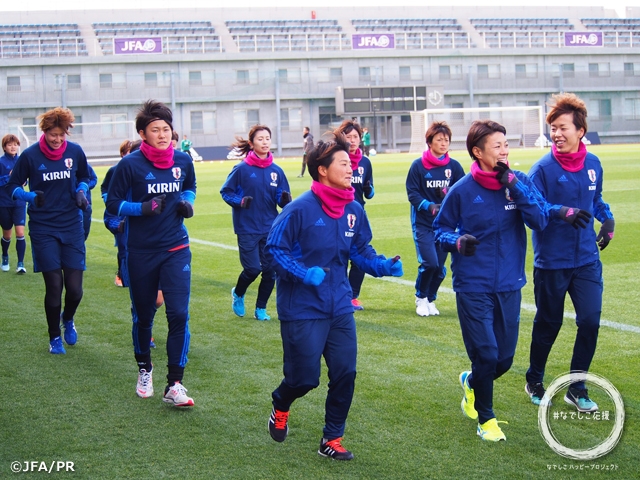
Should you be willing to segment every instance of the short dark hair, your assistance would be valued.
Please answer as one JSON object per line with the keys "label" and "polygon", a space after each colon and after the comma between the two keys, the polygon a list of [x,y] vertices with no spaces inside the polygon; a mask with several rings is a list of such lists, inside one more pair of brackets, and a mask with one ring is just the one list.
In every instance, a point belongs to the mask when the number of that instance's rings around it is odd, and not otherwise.
{"label": "short dark hair", "polygon": [[552,103],[547,105],[552,109],[547,113],[546,121],[549,125],[553,122],[560,116],[564,114],[573,114],[573,123],[577,130],[583,128],[586,135],[587,130],[587,109],[584,101],[572,93],[564,93],[562,94],[557,94],[552,96]]}
{"label": "short dark hair", "polygon": [[7,144],[11,143],[15,143],[19,146],[20,146],[20,142],[18,138],[18,137],[13,134],[6,134],[2,139],[2,148],[4,151]]}
{"label": "short dark hair", "polygon": [[172,113],[169,107],[160,102],[153,100],[147,100],[140,108],[136,116],[136,132],[144,131],[148,125],[154,121],[161,120],[165,121],[170,127],[173,132],[172,119]]}
{"label": "short dark hair", "polygon": [[358,133],[359,137],[362,138],[362,129],[360,125],[356,121],[350,120],[344,120],[341,125],[334,130],[334,134],[341,134],[346,135],[350,133],[354,130]]}
{"label": "short dark hair", "polygon": [[426,132],[425,136],[427,145],[431,146],[430,145],[434,138],[437,134],[441,133],[448,137],[450,142],[452,137],[452,132],[447,123],[443,121],[434,121],[429,127]]}
{"label": "short dark hair", "polygon": [[270,128],[265,125],[259,124],[255,124],[250,130],[248,136],[248,140],[241,137],[236,137],[235,139],[236,141],[230,146],[240,151],[244,155],[248,154],[251,149],[249,142],[253,143],[253,139],[258,132],[263,130],[268,132],[270,137],[272,134]]}
{"label": "short dark hair", "polygon": [[179,141],[179,134],[174,130],[172,133],[172,140],[177,141]]}
{"label": "short dark hair", "polygon": [[472,149],[476,147],[483,149],[486,141],[486,137],[496,132],[502,133],[506,135],[506,131],[505,127],[494,121],[490,120],[475,120],[472,124],[469,130],[466,141],[467,149],[472,159],[476,161],[478,160],[474,155]]}
{"label": "short dark hair", "polygon": [[349,153],[350,142],[341,134],[334,134],[331,134],[333,138],[326,141],[320,140],[312,150],[307,155],[307,165],[309,173],[313,180],[318,181],[319,176],[318,169],[321,166],[328,168],[334,159],[334,155],[336,152],[343,151]]}

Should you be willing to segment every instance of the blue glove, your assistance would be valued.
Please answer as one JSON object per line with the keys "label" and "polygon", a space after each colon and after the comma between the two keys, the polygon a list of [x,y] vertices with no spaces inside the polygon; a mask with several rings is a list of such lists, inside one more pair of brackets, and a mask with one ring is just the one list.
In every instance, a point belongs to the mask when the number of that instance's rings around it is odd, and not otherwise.
{"label": "blue glove", "polygon": [[317,286],[321,284],[324,279],[326,275],[325,271],[320,267],[315,266],[308,269],[303,280],[304,285],[308,285]]}
{"label": "blue glove", "polygon": [[403,274],[402,262],[400,260],[400,256],[396,256],[392,258],[387,259],[382,262],[382,267],[383,275],[388,276],[401,277]]}

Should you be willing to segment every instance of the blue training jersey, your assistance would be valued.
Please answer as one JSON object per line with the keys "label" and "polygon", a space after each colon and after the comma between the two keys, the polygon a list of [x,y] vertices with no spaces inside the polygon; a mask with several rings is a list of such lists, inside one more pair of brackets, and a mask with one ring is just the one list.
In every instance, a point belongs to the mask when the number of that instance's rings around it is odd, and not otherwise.
{"label": "blue training jersey", "polygon": [[[351,183],[355,191],[355,195],[354,200],[364,207],[365,203],[365,199],[372,199],[375,193],[374,188],[372,166],[369,158],[363,155],[357,167],[353,172]],[[364,187],[367,183],[368,181],[372,189],[370,194],[368,196],[364,194]]]}
{"label": "blue training jersey", "polygon": [[8,188],[4,188],[9,182],[10,175],[18,159],[18,155],[12,156],[5,152],[5,153],[0,159],[0,207],[24,207],[25,203],[23,200],[11,198],[11,193]]}
{"label": "blue training jersey", "polygon": [[[250,165],[243,160],[233,167],[220,191],[223,200],[232,207],[232,212],[234,231],[237,235],[244,234],[267,234],[274,220],[278,214],[277,205],[282,207],[281,196],[283,191],[290,192],[290,188],[284,171],[274,163],[265,168]],[[241,201],[244,196],[249,196],[253,198],[249,208],[244,209],[240,207]]]}
{"label": "blue training jersey", "polygon": [[42,153],[39,143],[34,143],[22,152],[18,159],[10,177],[7,187],[12,195],[28,181],[30,191],[43,191],[45,202],[42,207],[36,207],[34,203],[30,203],[28,207],[29,221],[29,230],[39,232],[52,230],[57,231],[73,230],[77,228],[82,228],[82,212],[76,204],[76,191],[80,183],[89,184],[89,173],[86,155],[78,144],[67,141],[66,150],[60,160],[50,160]]}
{"label": "blue training jersey", "polygon": [[[167,169],[158,169],[138,149],[122,158],[114,171],[109,184],[106,202],[107,209],[113,215],[125,217],[124,239],[127,250],[136,253],[145,253],[166,251],[188,245],[189,240],[187,230],[183,222],[184,218],[177,212],[178,203],[183,199],[193,203],[196,191],[196,180],[193,162],[187,154],[174,150],[174,165]],[[158,215],[142,216],[141,204],[162,194],[166,194],[166,203],[164,211]]]}

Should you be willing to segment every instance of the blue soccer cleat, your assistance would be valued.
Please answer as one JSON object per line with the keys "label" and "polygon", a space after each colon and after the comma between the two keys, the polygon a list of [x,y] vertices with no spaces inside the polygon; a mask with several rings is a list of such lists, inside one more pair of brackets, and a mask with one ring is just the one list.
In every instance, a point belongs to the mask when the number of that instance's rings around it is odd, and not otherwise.
{"label": "blue soccer cleat", "polygon": [[257,320],[262,321],[267,321],[271,319],[271,318],[267,313],[266,309],[264,308],[256,308],[255,311],[254,316]]}
{"label": "blue soccer cleat", "polygon": [[593,412],[598,410],[598,405],[589,398],[588,394],[588,390],[585,388],[575,391],[569,388],[564,398],[564,399],[567,404],[575,406],[579,412],[585,413],[588,412]]}
{"label": "blue soccer cleat", "polygon": [[240,317],[244,317],[245,313],[244,296],[237,296],[235,293],[235,287],[231,289],[232,299],[232,307],[233,311],[236,315]]}
{"label": "blue soccer cleat", "polygon": [[63,345],[62,340],[60,336],[56,337],[50,341],[49,352],[52,354],[66,354],[66,351]]}
{"label": "blue soccer cleat", "polygon": [[77,332],[74,323],[74,319],[68,320],[63,320],[61,314],[61,317],[64,329],[64,340],[66,344],[71,346],[77,344]]}

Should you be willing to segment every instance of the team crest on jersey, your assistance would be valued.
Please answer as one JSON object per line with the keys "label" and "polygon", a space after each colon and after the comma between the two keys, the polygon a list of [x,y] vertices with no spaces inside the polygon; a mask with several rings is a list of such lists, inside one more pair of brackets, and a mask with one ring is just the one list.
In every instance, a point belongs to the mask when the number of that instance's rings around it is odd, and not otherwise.
{"label": "team crest on jersey", "polygon": [[64,163],[67,169],[70,170],[72,169],[73,165],[73,159],[71,158],[66,158],[64,161]]}
{"label": "team crest on jersey", "polygon": [[173,177],[177,180],[179,180],[181,177],[181,168],[179,167],[173,167],[172,169]]}
{"label": "team crest on jersey", "polygon": [[452,170],[450,169],[445,169],[444,173],[446,178],[449,179],[450,179],[452,174]]}
{"label": "team crest on jersey", "polygon": [[355,228],[356,219],[356,215],[354,214],[348,214],[347,217],[349,229],[353,230],[354,226]]}
{"label": "team crest on jersey", "polygon": [[593,184],[594,183],[596,182],[596,173],[594,169],[590,169],[589,168],[588,173],[589,178]]}
{"label": "team crest on jersey", "polygon": [[271,172],[270,177],[272,182],[276,182],[278,177],[277,173],[275,172]]}
{"label": "team crest on jersey", "polygon": [[364,167],[359,166],[358,169],[358,175],[363,175],[364,171]]}
{"label": "team crest on jersey", "polygon": [[514,201],[510,194],[510,192],[508,188],[505,188],[505,194],[506,198],[509,202],[513,202]]}

